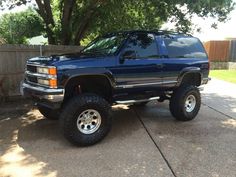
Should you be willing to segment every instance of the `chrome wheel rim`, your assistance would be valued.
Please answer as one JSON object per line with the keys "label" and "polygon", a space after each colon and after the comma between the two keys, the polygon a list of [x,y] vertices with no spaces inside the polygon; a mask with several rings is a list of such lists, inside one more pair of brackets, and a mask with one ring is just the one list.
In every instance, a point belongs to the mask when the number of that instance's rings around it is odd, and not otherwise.
{"label": "chrome wheel rim", "polygon": [[101,116],[99,112],[93,109],[87,109],[80,114],[77,119],[77,127],[79,131],[85,134],[91,134],[98,130],[101,124]]}
{"label": "chrome wheel rim", "polygon": [[192,112],[194,109],[196,105],[196,99],[194,95],[189,95],[186,99],[185,104],[185,108],[186,112]]}

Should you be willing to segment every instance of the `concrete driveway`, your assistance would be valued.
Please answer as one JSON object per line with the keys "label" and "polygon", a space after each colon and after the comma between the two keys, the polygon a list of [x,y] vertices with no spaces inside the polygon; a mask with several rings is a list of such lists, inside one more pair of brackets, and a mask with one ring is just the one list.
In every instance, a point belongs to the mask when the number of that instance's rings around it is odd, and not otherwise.
{"label": "concrete driveway", "polygon": [[212,80],[203,93],[203,103],[200,111],[196,119],[190,122],[179,122],[174,120],[171,116],[168,107],[168,102],[160,103],[153,102],[142,108],[122,106],[117,106],[113,108],[113,128],[110,134],[100,143],[94,146],[85,148],[77,148],[69,144],[59,132],[57,121],[50,121],[43,118],[37,110],[32,109],[28,102],[23,102],[9,103],[1,106],[0,111],[0,176],[41,176],[45,177],[56,176],[83,176],[113,176],[179,176],[200,176],[204,177],[208,176],[219,177],[224,176],[231,177],[236,177],[236,115],[235,117],[236,109],[236,85],[216,80]]}

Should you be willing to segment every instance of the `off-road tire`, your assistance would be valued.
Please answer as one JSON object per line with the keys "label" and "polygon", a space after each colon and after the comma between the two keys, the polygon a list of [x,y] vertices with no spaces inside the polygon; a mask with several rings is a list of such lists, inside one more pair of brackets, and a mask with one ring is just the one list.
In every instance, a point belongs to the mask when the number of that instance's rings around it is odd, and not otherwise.
{"label": "off-road tire", "polygon": [[46,118],[52,120],[57,120],[59,119],[60,111],[59,109],[51,109],[47,107],[40,105],[37,106],[37,107],[40,113]]}
{"label": "off-road tire", "polygon": [[[107,135],[111,128],[112,122],[111,115],[110,117],[111,108],[109,104],[106,100],[99,96],[94,94],[81,94],[73,98],[67,102],[62,111],[60,118],[60,125],[62,132],[67,140],[73,144],[77,146],[87,146],[92,145],[100,141]],[[99,127],[96,131],[91,134],[86,134],[80,131],[78,127],[78,123],[77,119],[79,119],[79,115],[81,114],[88,109],[92,109],[97,111],[100,115],[101,119],[101,122]]]}
{"label": "off-road tire", "polygon": [[[200,93],[197,87],[191,85],[189,86],[182,86],[175,90],[170,100],[169,105],[170,111],[173,117],[180,121],[189,121],[195,118],[198,113],[200,109],[201,103],[201,98]],[[195,99],[196,102],[195,106],[192,111],[188,112],[185,104],[186,100],[191,94]]]}

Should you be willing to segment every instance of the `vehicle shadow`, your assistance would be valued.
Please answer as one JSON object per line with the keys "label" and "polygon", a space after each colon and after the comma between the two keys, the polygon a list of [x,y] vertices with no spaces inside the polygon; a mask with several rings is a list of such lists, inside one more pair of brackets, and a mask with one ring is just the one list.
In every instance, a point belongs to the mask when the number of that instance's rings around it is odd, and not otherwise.
{"label": "vehicle shadow", "polygon": [[[118,106],[114,107],[112,112],[113,116],[113,126],[112,130],[104,140],[97,144],[88,148],[79,148],[72,145],[65,140],[59,129],[59,121],[47,120],[36,110],[29,104],[26,110],[22,111],[9,112],[1,116],[5,117],[0,124],[0,141],[1,145],[0,150],[0,176],[20,176],[26,174],[30,174],[30,176],[59,176],[65,176],[70,173],[66,169],[62,169],[63,163],[70,162],[74,155],[78,153],[84,154],[105,153],[104,151],[108,146],[113,148],[118,147],[123,144],[127,136],[131,136],[140,126],[140,122],[135,116],[134,111],[128,107],[124,106]],[[55,154],[59,154],[65,160],[57,160]],[[14,170],[19,169],[20,171]]]}
{"label": "vehicle shadow", "polygon": [[19,117],[19,115],[23,115],[30,111],[32,108],[33,103],[29,100],[23,99],[19,99],[12,101],[0,102],[0,121],[1,121],[8,118],[14,119]]}

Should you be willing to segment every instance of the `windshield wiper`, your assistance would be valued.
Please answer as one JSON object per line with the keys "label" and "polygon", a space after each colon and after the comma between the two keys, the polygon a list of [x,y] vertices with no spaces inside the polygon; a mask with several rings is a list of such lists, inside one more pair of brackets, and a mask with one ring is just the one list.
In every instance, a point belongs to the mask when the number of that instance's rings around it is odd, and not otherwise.
{"label": "windshield wiper", "polygon": [[107,54],[106,54],[100,50],[90,50],[92,51],[81,52],[81,54],[88,55],[94,55],[92,54],[98,55],[96,54],[103,56],[107,56]]}

